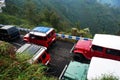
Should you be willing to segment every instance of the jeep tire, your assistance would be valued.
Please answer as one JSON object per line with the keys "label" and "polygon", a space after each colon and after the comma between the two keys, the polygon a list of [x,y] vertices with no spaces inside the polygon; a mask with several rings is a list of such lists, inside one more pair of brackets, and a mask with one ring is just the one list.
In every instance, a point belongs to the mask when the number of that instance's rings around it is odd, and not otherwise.
{"label": "jeep tire", "polygon": [[83,62],[84,58],[84,56],[80,53],[74,53],[73,58],[74,60],[79,62]]}

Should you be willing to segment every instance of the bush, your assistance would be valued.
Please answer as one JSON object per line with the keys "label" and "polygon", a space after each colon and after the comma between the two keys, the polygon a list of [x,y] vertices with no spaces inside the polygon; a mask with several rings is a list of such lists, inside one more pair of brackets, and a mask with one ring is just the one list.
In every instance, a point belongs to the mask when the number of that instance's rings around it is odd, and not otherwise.
{"label": "bush", "polygon": [[116,76],[110,75],[105,75],[100,79],[103,80],[119,80]]}
{"label": "bush", "polygon": [[0,41],[0,55],[7,56],[14,58],[15,54],[15,47],[13,45],[6,42]]}
{"label": "bush", "polygon": [[0,80],[55,80],[57,79],[53,77],[49,77],[45,76],[45,71],[44,71],[47,67],[41,64],[32,64],[28,63],[28,61],[27,60],[32,56],[28,55],[20,55],[14,56],[14,59],[8,56],[8,55],[13,54],[13,51],[15,54],[14,48],[15,47],[10,44],[6,42],[0,41]]}
{"label": "bush", "polygon": [[92,80],[118,80],[120,79],[116,76],[114,76],[111,74],[107,75],[109,74],[103,74],[105,75],[101,75],[103,76]]}

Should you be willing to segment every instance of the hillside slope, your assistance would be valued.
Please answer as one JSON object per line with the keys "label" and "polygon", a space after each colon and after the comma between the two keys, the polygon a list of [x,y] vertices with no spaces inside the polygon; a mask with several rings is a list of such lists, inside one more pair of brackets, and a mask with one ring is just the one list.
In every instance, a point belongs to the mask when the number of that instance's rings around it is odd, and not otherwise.
{"label": "hillside slope", "polygon": [[25,55],[20,54],[22,55],[15,55],[15,51],[14,48],[15,50],[14,46],[6,42],[0,41],[0,80],[57,80],[57,78],[51,77],[53,76],[49,77],[44,74],[47,72],[43,71],[48,67],[43,66],[45,65],[39,64],[29,64],[27,60],[29,59],[29,56],[24,54]]}
{"label": "hillside slope", "polygon": [[[119,13],[120,15],[120,10],[119,6],[118,8],[111,7],[107,5],[103,5],[98,3],[97,0],[90,0],[92,1],[86,0],[25,0],[27,1],[21,0],[6,0],[7,3],[10,3],[14,4],[22,10],[25,11],[24,4],[29,1],[33,1],[33,2],[37,8],[36,10],[40,12],[46,10],[44,9],[48,8],[50,12],[51,11],[57,12],[55,13],[60,16],[58,17],[62,20],[60,21],[64,21],[64,24],[70,24],[70,26],[75,27],[76,22],[77,23],[80,23],[80,27],[82,28],[89,27],[92,34],[99,33],[103,33],[116,34],[119,30],[120,32],[120,18]],[[60,25],[61,27],[65,27],[66,26]]]}
{"label": "hillside slope", "polygon": [[107,4],[112,6],[113,7],[120,7],[120,0],[96,0],[99,2],[103,4]]}

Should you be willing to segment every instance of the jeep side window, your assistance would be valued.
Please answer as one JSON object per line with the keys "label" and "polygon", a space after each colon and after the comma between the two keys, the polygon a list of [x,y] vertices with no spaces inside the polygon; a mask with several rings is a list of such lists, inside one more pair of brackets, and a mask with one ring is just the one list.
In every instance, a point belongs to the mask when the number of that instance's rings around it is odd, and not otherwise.
{"label": "jeep side window", "polygon": [[8,28],[8,33],[11,34],[18,31],[16,28],[17,27],[13,27],[9,29]]}
{"label": "jeep side window", "polygon": [[0,33],[5,34],[9,33],[6,31],[8,30],[1,29],[0,28]]}
{"label": "jeep side window", "polygon": [[32,34],[29,34],[30,38],[34,38],[36,37]]}
{"label": "jeep side window", "polygon": [[35,36],[33,34],[29,34],[30,38],[31,39],[35,39]]}
{"label": "jeep side window", "polygon": [[51,36],[51,34],[48,34],[47,37],[50,38]]}
{"label": "jeep side window", "polygon": [[42,55],[42,59],[45,59],[46,57],[46,53],[43,53]]}
{"label": "jeep side window", "polygon": [[47,38],[46,37],[36,36],[37,35],[30,34],[30,38],[40,40],[46,40]]}
{"label": "jeep side window", "polygon": [[118,50],[111,49],[107,49],[106,52],[108,54],[115,55],[116,56],[120,56],[120,51]]}
{"label": "jeep side window", "polygon": [[93,50],[101,52],[103,51],[103,48],[102,47],[93,45],[92,48]]}
{"label": "jeep side window", "polygon": [[43,37],[44,40],[47,40],[47,37]]}
{"label": "jeep side window", "polygon": [[54,29],[51,33],[52,36],[55,32]]}

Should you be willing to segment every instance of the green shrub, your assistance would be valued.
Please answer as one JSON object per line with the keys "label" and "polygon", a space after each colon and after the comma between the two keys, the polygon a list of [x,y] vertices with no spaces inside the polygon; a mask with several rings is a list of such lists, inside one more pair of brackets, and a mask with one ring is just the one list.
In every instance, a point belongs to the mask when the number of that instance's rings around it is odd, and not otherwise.
{"label": "green shrub", "polygon": [[107,75],[109,74],[103,74],[102,76],[92,80],[118,80],[120,79],[116,76],[114,76],[111,74]]}
{"label": "green shrub", "polygon": [[103,80],[119,80],[116,76],[110,75],[102,75],[104,76],[100,79]]}
{"label": "green shrub", "polygon": [[14,57],[15,55],[15,47],[13,45],[6,42],[0,41],[0,55],[9,56],[10,57]]}
{"label": "green shrub", "polygon": [[10,53],[9,49],[11,45],[11,44],[5,42],[1,42],[0,40],[0,80],[56,80],[56,78],[52,77],[48,77],[45,75],[45,71],[44,71],[47,67],[41,64],[32,64],[28,63],[27,59],[28,60],[30,57],[31,59],[31,56],[26,54],[27,55],[20,54],[22,55],[13,56],[15,57],[14,59],[8,56],[5,56],[10,54],[9,51]]}

